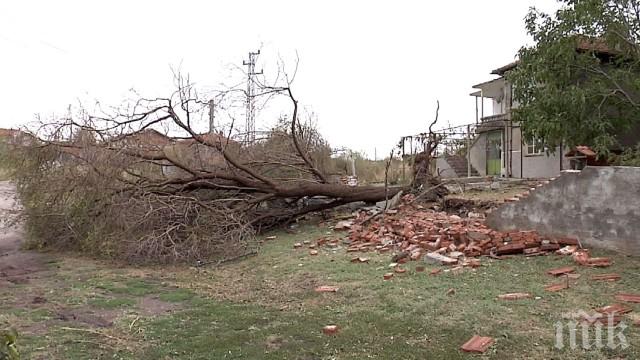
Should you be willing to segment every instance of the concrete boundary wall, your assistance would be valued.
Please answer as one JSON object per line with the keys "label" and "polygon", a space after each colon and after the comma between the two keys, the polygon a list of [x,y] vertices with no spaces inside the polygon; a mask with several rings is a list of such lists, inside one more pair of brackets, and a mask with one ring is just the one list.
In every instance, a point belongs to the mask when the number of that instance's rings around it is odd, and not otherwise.
{"label": "concrete boundary wall", "polygon": [[556,179],[547,184],[532,191],[529,196],[513,203],[506,203],[487,216],[487,224],[497,230],[531,229],[548,236],[569,236],[578,238],[585,246],[598,247],[616,250],[629,254],[640,255],[640,167],[588,167],[580,172],[565,171]]}

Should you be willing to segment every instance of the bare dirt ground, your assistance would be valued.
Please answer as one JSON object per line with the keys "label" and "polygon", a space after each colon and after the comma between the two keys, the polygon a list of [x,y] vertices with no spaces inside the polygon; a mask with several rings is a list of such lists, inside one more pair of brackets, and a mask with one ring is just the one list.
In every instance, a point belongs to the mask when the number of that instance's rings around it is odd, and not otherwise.
{"label": "bare dirt ground", "polygon": [[21,247],[23,240],[23,233],[21,224],[17,221],[17,217],[20,210],[20,206],[16,196],[16,190],[14,185],[8,181],[0,181],[0,188],[0,288],[12,284],[24,284],[41,275],[46,269],[45,262],[46,260],[44,255],[33,252],[22,251]]}
{"label": "bare dirt ground", "polygon": [[[181,308],[180,304],[159,298],[173,290],[154,281],[148,281],[133,268],[122,269],[111,264],[67,254],[39,252],[23,249],[25,234],[19,218],[21,207],[16,195],[15,185],[8,181],[0,181],[0,330],[10,326],[18,331],[18,349],[26,359],[39,359],[103,358],[105,347],[118,354],[131,354],[136,346],[129,341],[139,341],[136,323],[171,313]],[[85,357],[90,353],[99,357]],[[86,339],[87,334],[97,339]]]}

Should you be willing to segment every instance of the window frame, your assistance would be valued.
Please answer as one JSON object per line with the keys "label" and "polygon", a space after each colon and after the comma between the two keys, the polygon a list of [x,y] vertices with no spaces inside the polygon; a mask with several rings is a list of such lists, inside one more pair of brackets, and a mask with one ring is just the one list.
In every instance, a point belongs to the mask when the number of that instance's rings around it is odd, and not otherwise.
{"label": "window frame", "polygon": [[525,153],[526,156],[540,156],[545,155],[546,151],[546,147],[541,139],[534,138],[530,140],[526,140],[524,143]]}

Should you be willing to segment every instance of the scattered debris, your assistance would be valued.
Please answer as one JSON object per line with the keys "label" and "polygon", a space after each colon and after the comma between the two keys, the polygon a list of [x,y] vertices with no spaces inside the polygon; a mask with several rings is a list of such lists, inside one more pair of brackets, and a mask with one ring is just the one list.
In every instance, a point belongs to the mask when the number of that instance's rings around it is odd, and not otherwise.
{"label": "scattered debris", "polygon": [[392,279],[394,274],[392,273],[386,273],[383,275],[383,279],[386,280],[388,280]]}
{"label": "scattered debris", "polygon": [[477,258],[484,255],[499,259],[506,255],[517,255],[534,256],[545,255],[556,251],[560,254],[568,255],[576,253],[579,246],[579,240],[570,238],[549,239],[532,230],[503,232],[493,230],[487,227],[482,216],[463,217],[429,209],[417,203],[413,195],[409,194],[402,197],[403,202],[397,206],[396,211],[387,213],[383,216],[372,217],[371,213],[376,214],[378,210],[368,209],[360,211],[354,219],[337,223],[334,229],[348,229],[347,252],[356,252],[375,251],[379,252],[394,251],[393,262],[403,263],[410,260],[414,261],[423,259],[427,262],[446,265],[461,265],[475,267],[480,266],[479,260],[467,261],[471,258]]}
{"label": "scattered debris", "polygon": [[571,246],[567,246],[563,247],[556,251],[557,254],[562,255],[571,255],[577,251],[578,249],[578,247],[574,245],[569,245]]}
{"label": "scattered debris", "polygon": [[531,298],[533,296],[529,293],[506,293],[508,294],[503,294],[498,296],[499,299],[504,300],[518,300]]}
{"label": "scattered debris", "polygon": [[578,250],[572,255],[575,262],[583,266],[598,267],[606,267],[611,266],[611,262],[610,258],[605,257],[601,257],[591,258],[589,252],[586,250]]}
{"label": "scattered debris", "polygon": [[549,270],[548,269],[547,274],[555,276],[559,276],[574,272],[575,270],[575,268],[571,267],[562,267],[560,268]]}
{"label": "scattered debris", "polygon": [[560,291],[568,288],[569,287],[567,283],[561,283],[557,284],[554,284],[546,286],[544,287],[545,291],[554,292]]}
{"label": "scattered debris", "polygon": [[455,264],[459,261],[458,260],[447,256],[445,256],[435,252],[431,252],[426,254],[424,258],[427,262],[443,264],[444,265],[451,265]]}
{"label": "scattered debris", "polygon": [[294,243],[293,247],[296,248],[300,248],[304,245],[302,243],[296,242],[298,243]]}
{"label": "scattered debris", "polygon": [[579,264],[582,265],[586,265],[588,260],[590,256],[587,250],[579,250],[575,252],[574,252],[572,256],[574,261]]}
{"label": "scattered debris", "polygon": [[315,288],[315,292],[337,292],[339,289],[339,287],[335,286],[330,286],[322,285],[324,286],[319,286]]}
{"label": "scattered debris", "polygon": [[346,230],[350,229],[353,224],[353,221],[351,220],[342,220],[344,221],[340,221],[332,228],[335,230]]}
{"label": "scattered debris", "polygon": [[405,273],[407,270],[406,269],[399,266],[397,266],[394,268],[394,272],[397,273]]}
{"label": "scattered debris", "polygon": [[596,267],[606,267],[611,266],[611,260],[608,258],[603,257],[600,257],[596,258],[591,258],[587,259],[587,266]]}
{"label": "scattered debris", "polygon": [[455,288],[449,288],[446,293],[446,295],[454,295],[456,291]]}
{"label": "scattered debris", "polygon": [[437,268],[435,269],[434,269],[430,271],[430,275],[436,275],[442,272],[442,269]]}
{"label": "scattered debris", "polygon": [[410,255],[409,252],[405,251],[403,251],[399,253],[394,255],[392,258],[392,262],[399,262],[404,259],[408,257]]}
{"label": "scattered debris", "polygon": [[621,279],[621,275],[620,275],[616,273],[607,273],[609,274],[605,274],[595,275],[591,277],[591,280],[598,281],[616,281]]}
{"label": "scattered debris", "polygon": [[627,293],[620,293],[615,296],[616,300],[626,302],[636,303],[640,303],[640,295]]}
{"label": "scattered debris", "polygon": [[625,314],[631,312],[632,310],[631,308],[621,304],[612,304],[614,305],[609,305],[599,308],[595,309],[596,312],[603,314]]}
{"label": "scattered debris", "polygon": [[483,353],[494,343],[494,339],[490,337],[486,337],[475,335],[463,345],[462,345],[461,349],[466,352],[470,352]]}
{"label": "scattered debris", "polygon": [[556,239],[557,243],[561,245],[568,245],[566,246],[567,248],[571,247],[576,246],[576,250],[580,244],[577,238],[561,237]]}
{"label": "scattered debris", "polygon": [[309,253],[309,255],[316,256],[314,255],[318,255],[318,250],[310,250]]}
{"label": "scattered debris", "polygon": [[338,326],[336,325],[328,325],[323,327],[322,332],[326,335],[333,335],[337,334],[338,330]]}
{"label": "scattered debris", "polygon": [[605,325],[616,325],[620,323],[622,319],[621,317],[614,314],[605,314],[600,313],[592,315],[584,314],[581,319],[582,323],[590,325],[598,325],[596,324]]}
{"label": "scattered debris", "polygon": [[266,236],[264,240],[274,240],[278,237],[275,235],[271,235],[273,236]]}
{"label": "scattered debris", "polygon": [[355,257],[351,259],[352,264],[353,263],[367,263],[371,260],[369,258],[361,257]]}

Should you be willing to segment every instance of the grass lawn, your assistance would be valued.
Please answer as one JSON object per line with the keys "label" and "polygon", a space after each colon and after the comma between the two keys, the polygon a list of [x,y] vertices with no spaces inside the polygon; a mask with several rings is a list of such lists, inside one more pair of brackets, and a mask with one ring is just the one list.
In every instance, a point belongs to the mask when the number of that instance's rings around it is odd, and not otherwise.
{"label": "grass lawn", "polygon": [[[330,232],[328,228],[309,225],[300,227],[297,234],[276,233],[277,239],[267,241],[259,255],[216,268],[162,267],[128,267],[68,256],[56,258],[48,272],[26,284],[0,288],[0,320],[13,324],[19,331],[18,347],[25,359],[452,359],[475,358],[508,359],[640,359],[640,329],[631,325],[633,312],[624,318],[629,327],[623,332],[630,346],[625,349],[559,350],[554,347],[556,321],[563,321],[563,314],[579,310],[589,311],[615,302],[614,295],[619,292],[640,293],[640,259],[594,250],[595,256],[612,256],[615,264],[608,269],[577,268],[580,278],[571,281],[571,288],[555,293],[544,292],[543,286],[560,281],[545,274],[545,270],[573,264],[569,257],[549,256],[531,258],[513,257],[507,260],[482,259],[482,267],[456,274],[449,272],[431,276],[428,272],[438,266],[428,265],[425,273],[415,273],[416,261],[406,264],[407,274],[396,274],[391,281],[383,281],[383,274],[389,272],[390,254],[361,254],[370,258],[369,263],[351,263],[343,248],[336,249],[320,248],[318,256],[310,256],[307,248],[293,249],[293,243],[316,239]],[[461,351],[459,347],[474,334],[496,338],[496,342],[484,355],[470,355]],[[509,292],[531,292],[535,298],[517,301],[496,300],[497,295]],[[623,279],[616,282],[594,282],[589,279],[592,274],[618,272]],[[340,287],[337,293],[315,293],[314,288],[320,285],[334,285]],[[322,334],[322,326],[336,324],[340,329],[335,337]],[[629,304],[640,313],[640,305]]]}

